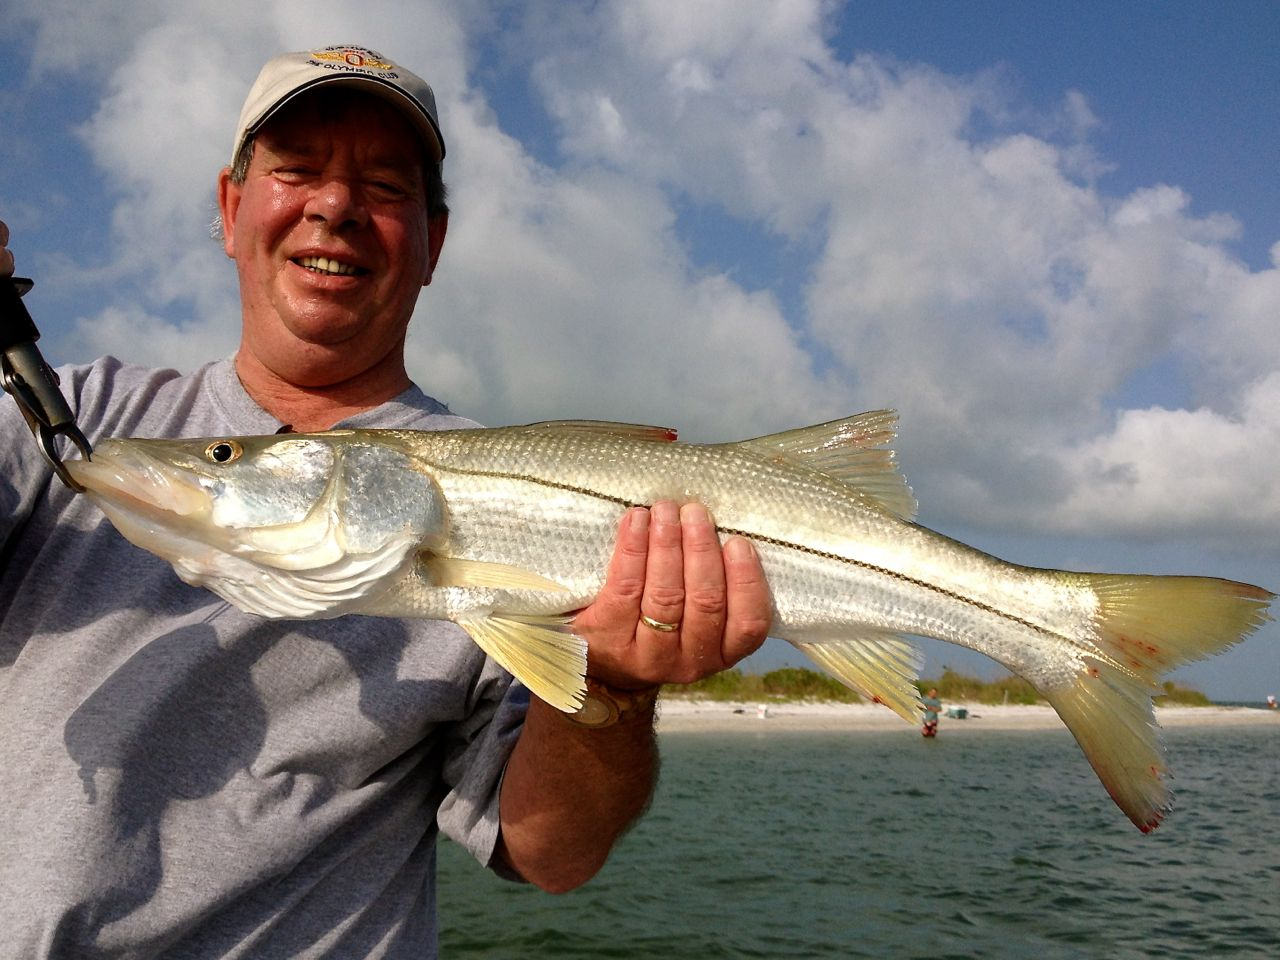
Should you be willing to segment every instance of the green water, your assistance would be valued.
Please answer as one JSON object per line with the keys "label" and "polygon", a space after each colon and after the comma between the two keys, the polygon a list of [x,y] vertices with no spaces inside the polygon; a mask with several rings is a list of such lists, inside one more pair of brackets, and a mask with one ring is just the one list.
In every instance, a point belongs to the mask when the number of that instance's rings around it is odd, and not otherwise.
{"label": "green water", "polygon": [[912,731],[819,733],[762,729],[722,734],[692,732],[663,735],[663,777],[650,814],[622,843],[603,872],[588,886],[559,898],[495,879],[450,843],[441,847],[441,956],[451,958],[918,958],[1260,958],[1280,953],[1280,728],[1173,730],[1166,735],[1176,776],[1177,806],[1169,820],[1151,836],[1139,835],[1106,796],[1066,732],[995,732],[925,741]]}

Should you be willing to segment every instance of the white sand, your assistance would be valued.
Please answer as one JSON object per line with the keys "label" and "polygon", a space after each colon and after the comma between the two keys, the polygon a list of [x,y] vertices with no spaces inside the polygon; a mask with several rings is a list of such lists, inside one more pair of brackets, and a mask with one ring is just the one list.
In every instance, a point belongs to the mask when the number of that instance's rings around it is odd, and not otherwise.
{"label": "white sand", "polygon": [[[790,729],[817,730],[911,730],[910,726],[890,710],[880,705],[809,702],[769,703],[766,716],[761,716],[762,704],[757,702],[726,702],[667,697],[660,704],[658,732]],[[985,730],[1026,730],[1063,728],[1063,723],[1048,705],[1017,705],[991,706],[963,703],[945,703],[939,730],[948,733],[970,733]],[[1157,721],[1164,727],[1243,725],[1272,725],[1280,734],[1280,711],[1237,707],[1174,707],[1156,708]],[[968,719],[946,718],[945,709],[960,706],[968,710]]]}

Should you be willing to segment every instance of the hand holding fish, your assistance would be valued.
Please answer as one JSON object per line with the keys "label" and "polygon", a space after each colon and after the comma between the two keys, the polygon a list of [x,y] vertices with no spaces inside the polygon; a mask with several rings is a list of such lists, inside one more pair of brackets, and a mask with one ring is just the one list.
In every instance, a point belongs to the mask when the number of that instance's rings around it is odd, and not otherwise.
{"label": "hand holding fish", "polygon": [[[734,537],[722,549],[713,521],[702,506],[690,503],[679,509],[672,501],[660,501],[650,510],[638,507],[627,512],[619,526],[619,540],[598,598],[573,619],[573,631],[588,642],[588,674],[606,686],[627,690],[667,683],[690,683],[732,666],[758,648],[766,638],[771,617],[769,591],[757,556],[747,539]],[[645,622],[646,617],[658,623],[675,625],[673,630],[658,629]]]}

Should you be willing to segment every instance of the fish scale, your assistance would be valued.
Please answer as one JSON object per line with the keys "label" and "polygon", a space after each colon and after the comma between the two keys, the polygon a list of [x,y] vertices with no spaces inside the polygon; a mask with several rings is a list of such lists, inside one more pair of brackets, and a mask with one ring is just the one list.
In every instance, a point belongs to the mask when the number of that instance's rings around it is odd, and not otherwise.
{"label": "fish scale", "polygon": [[[997,633],[971,623],[995,617],[1047,634],[1048,641],[1065,641],[1090,623],[1093,609],[1058,571],[1039,571],[1007,564],[951,541],[945,563],[927,561],[940,537],[901,519],[869,511],[822,475],[809,476],[735,452],[732,445],[639,444],[620,437],[569,436],[543,443],[536,432],[497,428],[486,446],[441,443],[441,456],[418,451],[441,486],[460,536],[466,530],[466,541],[449,545],[470,558],[520,564],[549,563],[561,580],[592,583],[591,596],[599,588],[617,522],[624,508],[665,499],[700,502],[710,510],[723,539],[739,534],[752,540],[761,554],[775,598],[776,631],[783,637],[790,630],[853,622],[965,644],[1003,661],[1010,658]],[[582,527],[590,533],[592,548],[572,555],[563,550],[567,534],[584,514],[594,518]],[[530,488],[509,498],[510,510],[499,505],[499,491],[516,483]],[[932,602],[922,603],[905,595],[919,589],[933,594]],[[500,534],[515,528],[530,535],[507,539]],[[489,478],[493,484],[476,486],[478,478]]]}
{"label": "fish scale", "polygon": [[[917,673],[921,659],[907,637],[928,636],[983,652],[1031,682],[1059,713],[1118,806],[1144,831],[1157,826],[1169,807],[1169,792],[1150,699],[1161,674],[1181,663],[1218,652],[1243,638],[1267,619],[1272,594],[1256,586],[1209,578],[1077,573],[1010,564],[914,523],[915,503],[889,451],[897,420],[886,410],[731,444],[683,444],[666,428],[584,421],[440,432],[357,430],[305,435],[180,441],[108,440],[97,446],[92,462],[69,462],[68,470],[128,538],[170,561],[187,582],[209,588],[248,612],[266,616],[331,617],[350,614],[450,618],[542,699],[566,711],[582,704],[588,653],[566,616],[589,603],[601,588],[621,516],[630,507],[667,499],[706,505],[723,539],[742,535],[755,543],[773,597],[772,635],[788,640],[848,685],[911,719],[918,717]],[[311,482],[313,504],[302,504],[279,450],[308,465],[332,464],[328,483]],[[212,462],[207,452],[222,443],[240,452],[229,462]]]}

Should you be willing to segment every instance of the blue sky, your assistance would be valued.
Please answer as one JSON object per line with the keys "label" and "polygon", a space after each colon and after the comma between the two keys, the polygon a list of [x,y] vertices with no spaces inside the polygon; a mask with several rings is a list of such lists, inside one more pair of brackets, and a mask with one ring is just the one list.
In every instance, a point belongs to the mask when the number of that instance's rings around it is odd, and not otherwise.
{"label": "blue sky", "polygon": [[[1015,2],[763,3],[748,0],[485,3],[263,0],[1,3],[5,70],[0,77],[0,214],[10,225],[20,270],[38,280],[29,300],[48,356],[62,363],[111,352],[137,362],[188,367],[235,349],[237,308],[233,272],[209,234],[213,189],[240,102],[259,64],[276,51],[361,41],[415,67],[436,85],[448,148],[453,221],[437,281],[422,298],[409,343],[411,371],[428,391],[488,424],[582,416],[676,424],[687,439],[732,439],[887,405],[901,411],[900,459],[928,525],[1012,560],[1048,566],[1219,575],[1280,588],[1280,187],[1273,171],[1280,152],[1280,7],[1273,2],[1028,4]],[[1270,626],[1240,648],[1177,674],[1222,700],[1280,694],[1280,628]],[[985,664],[931,645],[926,673],[948,663],[983,673]],[[772,644],[762,663],[781,661],[788,648]]]}

